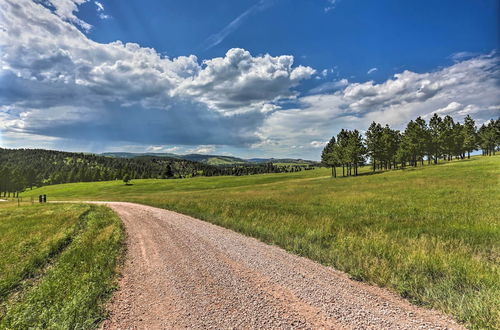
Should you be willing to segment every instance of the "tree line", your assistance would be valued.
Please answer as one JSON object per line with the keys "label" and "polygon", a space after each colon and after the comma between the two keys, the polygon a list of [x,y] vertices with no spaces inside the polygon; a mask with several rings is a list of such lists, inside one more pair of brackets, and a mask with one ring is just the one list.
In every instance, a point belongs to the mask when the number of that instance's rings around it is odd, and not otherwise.
{"label": "tree line", "polygon": [[460,159],[469,158],[472,151],[481,150],[483,155],[494,155],[500,148],[500,118],[487,122],[477,129],[475,121],[468,115],[461,124],[448,115],[443,118],[434,113],[428,123],[420,117],[408,123],[404,131],[395,130],[388,125],[383,126],[373,121],[363,136],[358,130],[348,130],[342,129],[337,135],[332,137],[323,150],[321,158],[322,164],[332,168],[332,176],[337,177],[337,168],[341,167],[343,176],[358,175],[358,167],[369,161],[373,171],[380,169],[402,168],[409,166],[423,165],[425,161],[436,164],[441,160],[449,161],[455,158]]}
{"label": "tree line", "polygon": [[299,171],[310,167],[298,166],[278,166],[270,163],[258,164],[245,164],[216,166],[194,161],[167,157],[144,156],[133,158],[116,158],[83,153],[76,153],[37,149],[6,149],[0,148],[0,196],[10,197],[12,193],[23,191],[27,188],[39,187],[45,185],[76,182],[83,182],[121,180],[126,176],[130,179],[174,179],[198,176],[241,175],[246,175],[266,173],[277,173]]}

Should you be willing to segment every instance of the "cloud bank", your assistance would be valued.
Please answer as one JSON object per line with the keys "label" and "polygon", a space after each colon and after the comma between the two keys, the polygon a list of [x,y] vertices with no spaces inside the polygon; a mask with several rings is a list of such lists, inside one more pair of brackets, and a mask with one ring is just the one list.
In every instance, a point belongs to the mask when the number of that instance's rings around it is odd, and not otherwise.
{"label": "cloud bank", "polygon": [[258,138],[255,134],[256,128],[262,124],[265,112],[274,108],[273,102],[297,96],[292,90],[301,80],[309,78],[315,70],[303,66],[293,67],[293,56],[254,56],[242,49],[230,49],[225,56],[200,62],[194,55],[177,57],[172,59],[161,56],[153,49],[119,41],[107,44],[97,43],[89,39],[75,26],[74,19],[67,13],[63,15],[58,2],[54,1],[52,9],[30,1],[7,1],[2,4],[0,38],[1,55],[0,60],[0,74],[1,130],[5,133],[25,133],[63,138],[194,145],[201,144],[220,144],[243,145],[255,142]]}

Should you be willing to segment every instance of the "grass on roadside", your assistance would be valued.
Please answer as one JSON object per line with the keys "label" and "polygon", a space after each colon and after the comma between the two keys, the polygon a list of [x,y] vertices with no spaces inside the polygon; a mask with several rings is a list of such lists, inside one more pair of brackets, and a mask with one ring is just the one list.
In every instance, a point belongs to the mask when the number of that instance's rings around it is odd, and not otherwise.
{"label": "grass on roadside", "polygon": [[46,192],[50,198],[117,200],[139,202],[188,214],[282,247],[287,250],[345,271],[354,278],[390,288],[415,303],[444,311],[472,328],[497,328],[500,323],[500,220],[500,156],[482,157],[414,169],[400,170],[356,177],[331,179],[327,169],[284,174],[272,174],[243,177],[220,177],[179,180],[133,180],[134,186],[125,186],[119,182],[83,183],[45,187],[33,191],[34,195]]}
{"label": "grass on roadside", "polygon": [[76,232],[78,223],[89,209],[87,205],[65,205],[57,206],[51,205],[47,207],[36,205],[32,207],[17,208],[13,203],[1,204],[0,216],[0,301],[4,300],[10,292],[20,285],[24,279],[35,276],[50,259],[68,245]]}
{"label": "grass on roadside", "polygon": [[[123,232],[120,221],[114,212],[102,206],[75,204],[56,204],[16,207],[0,207],[0,239],[1,243],[0,256],[0,280],[4,285],[4,295],[1,299],[4,308],[0,313],[0,328],[12,329],[75,328],[82,329],[95,328],[105,316],[103,305],[110,295],[115,285],[117,265],[122,253]],[[31,284],[21,285],[24,279],[28,279],[34,275],[39,275]],[[7,296],[18,287],[16,294]],[[50,260],[50,266],[45,267]],[[3,247],[10,247],[6,251]]]}

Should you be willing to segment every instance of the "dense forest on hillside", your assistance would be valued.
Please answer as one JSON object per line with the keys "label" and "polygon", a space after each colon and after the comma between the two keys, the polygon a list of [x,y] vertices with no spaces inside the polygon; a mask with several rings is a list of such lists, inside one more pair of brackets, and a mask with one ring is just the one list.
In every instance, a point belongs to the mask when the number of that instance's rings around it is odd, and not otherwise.
{"label": "dense forest on hillside", "polygon": [[436,164],[441,160],[463,159],[470,156],[471,151],[482,150],[482,155],[494,155],[500,148],[500,118],[487,122],[477,129],[475,122],[468,114],[463,123],[455,122],[453,118],[448,115],[443,118],[435,113],[428,123],[421,117],[409,122],[403,132],[391,129],[388,124],[384,127],[374,121],[367,130],[364,139],[358,130],[342,130],[337,136],[333,136],[322,152],[322,163],[332,168],[332,176],[337,177],[336,168],[342,167],[342,176],[357,175],[359,166],[369,159],[374,170],[379,169],[388,169],[402,167],[423,165],[425,160],[430,164]]}
{"label": "dense forest on hillside", "polygon": [[2,196],[9,196],[13,193],[37,186],[62,183],[116,180],[120,180],[126,177],[130,179],[142,179],[151,178],[164,179],[183,178],[197,176],[244,175],[270,173],[292,172],[311,168],[302,166],[278,166],[271,163],[259,164],[244,164],[221,166],[215,166],[204,163],[175,158],[147,156],[131,158],[117,158],[101,156],[93,154],[76,153],[36,149],[0,149],[0,192]]}
{"label": "dense forest on hillside", "polygon": [[198,154],[184,154],[162,153],[140,153],[118,152],[106,152],[99,155],[101,155],[119,158],[133,158],[146,156],[161,157],[165,157],[195,161],[205,163],[211,165],[227,165],[244,164],[265,163],[297,165],[311,165],[315,166],[319,165],[317,161],[306,160],[302,159],[284,158],[253,158],[247,159],[224,155]]}

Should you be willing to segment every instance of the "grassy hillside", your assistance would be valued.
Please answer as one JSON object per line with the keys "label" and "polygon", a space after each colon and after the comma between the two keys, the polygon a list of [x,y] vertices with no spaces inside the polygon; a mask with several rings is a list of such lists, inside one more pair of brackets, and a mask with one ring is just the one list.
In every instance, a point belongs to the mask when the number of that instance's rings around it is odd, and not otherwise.
{"label": "grassy hillside", "polygon": [[345,271],[355,278],[390,288],[415,303],[439,309],[474,328],[495,328],[500,322],[500,219],[500,156],[490,157],[475,157],[470,160],[456,161],[439,165],[345,178],[330,179],[328,169],[292,173],[237,177],[198,178],[182,180],[133,180],[134,186],[125,186],[119,182],[86,183],[51,186],[25,193],[25,197],[45,193],[52,199],[92,199],[133,201],[179,211],[227,227]]}
{"label": "grassy hillside", "polygon": [[11,329],[75,328],[82,329],[95,328],[104,317],[103,304],[112,291],[116,275],[116,266],[122,251],[122,243],[123,235],[120,221],[111,210],[101,206],[60,204],[54,205],[25,205],[18,207],[10,203],[0,203],[0,286],[0,329]]}
{"label": "grassy hillside", "polygon": [[225,165],[240,164],[244,164],[247,162],[240,160],[236,160],[232,158],[222,157],[216,156],[218,157],[211,157],[207,159],[206,158],[206,163],[210,165]]}
{"label": "grassy hillside", "polygon": [[87,183],[87,182],[45,186],[37,189],[29,190],[19,196],[26,198],[33,196],[37,197],[40,194],[47,194],[49,199],[66,200],[87,200],[91,199],[96,200],[140,200],[144,202],[155,196],[161,197],[178,192],[193,192],[203,190],[252,187],[275,183],[288,183],[290,181],[308,179],[317,179],[321,177],[328,180],[330,171],[324,168],[316,170],[289,173],[243,176],[197,177],[188,179],[176,180],[154,179],[139,179],[131,181],[132,185],[126,186],[121,180]]}

